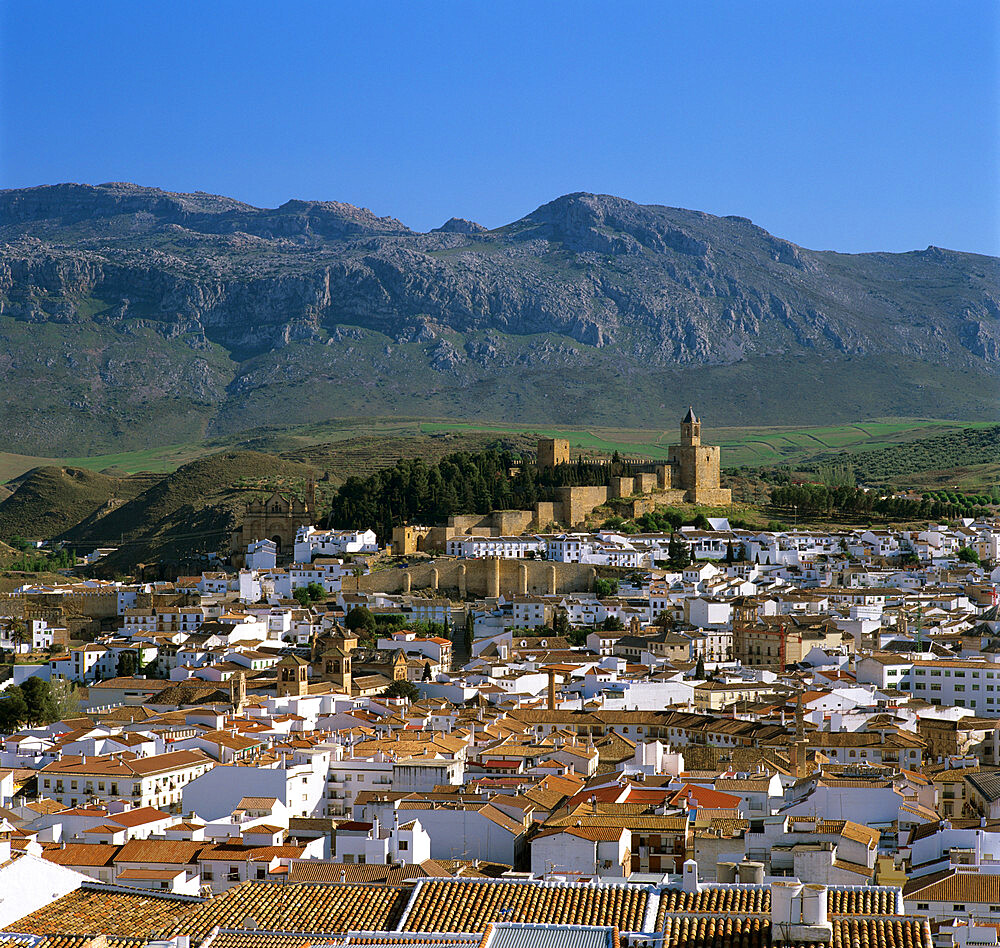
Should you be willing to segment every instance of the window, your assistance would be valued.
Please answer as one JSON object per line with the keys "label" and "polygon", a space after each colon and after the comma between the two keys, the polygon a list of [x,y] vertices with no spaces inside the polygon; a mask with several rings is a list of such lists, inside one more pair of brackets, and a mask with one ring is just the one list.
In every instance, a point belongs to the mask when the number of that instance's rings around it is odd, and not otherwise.
{"label": "window", "polygon": [[929,903],[917,903],[917,910],[925,911],[929,910]]}
{"label": "window", "polygon": [[961,912],[965,912],[965,904],[953,904],[953,908],[952,911]]}

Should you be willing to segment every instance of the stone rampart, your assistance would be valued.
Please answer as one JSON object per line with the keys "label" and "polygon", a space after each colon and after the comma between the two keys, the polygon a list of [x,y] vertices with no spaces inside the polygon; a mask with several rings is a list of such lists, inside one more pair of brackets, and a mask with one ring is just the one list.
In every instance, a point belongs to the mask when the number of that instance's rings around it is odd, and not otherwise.
{"label": "stone rampart", "polygon": [[360,577],[343,577],[343,591],[350,592],[401,594],[422,591],[457,599],[521,595],[551,595],[592,590],[596,572],[595,566],[587,564],[554,563],[542,561],[484,558],[463,560],[439,559],[432,564],[414,564],[408,567],[382,570]]}

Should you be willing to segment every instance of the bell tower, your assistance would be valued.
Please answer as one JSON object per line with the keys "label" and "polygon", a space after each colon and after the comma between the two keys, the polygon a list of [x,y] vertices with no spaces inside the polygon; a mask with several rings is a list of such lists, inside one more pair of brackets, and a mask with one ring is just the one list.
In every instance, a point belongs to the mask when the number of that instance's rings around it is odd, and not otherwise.
{"label": "bell tower", "polygon": [[306,486],[305,497],[305,501],[308,512],[311,515],[313,522],[316,522],[318,515],[316,500],[316,482],[314,474],[310,473]]}
{"label": "bell tower", "polygon": [[276,692],[278,697],[289,696],[304,696],[309,694],[308,680],[309,663],[297,656],[292,655],[284,658],[275,666],[277,671],[277,685]]}
{"label": "bell tower", "polygon": [[700,445],[700,421],[694,413],[692,407],[689,407],[688,411],[681,423],[681,446],[696,446]]}
{"label": "bell tower", "polygon": [[246,678],[244,672],[237,672],[230,680],[230,700],[234,710],[234,713],[238,715],[242,714],[246,699]]}

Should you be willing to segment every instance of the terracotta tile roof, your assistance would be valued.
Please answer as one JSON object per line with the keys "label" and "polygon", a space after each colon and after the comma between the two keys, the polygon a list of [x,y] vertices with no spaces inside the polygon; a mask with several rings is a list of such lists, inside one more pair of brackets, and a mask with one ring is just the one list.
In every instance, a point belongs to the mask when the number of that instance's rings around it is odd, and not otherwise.
{"label": "terracotta tile roof", "polygon": [[[663,948],[730,948],[736,944],[744,948],[764,948],[772,943],[770,918],[735,919],[698,916],[683,916],[665,920]],[[932,942],[929,925],[925,921],[912,918],[888,918],[884,919],[833,919],[832,948],[851,948],[855,945],[877,945],[883,948],[931,948]]]}
{"label": "terracotta tile roof", "polygon": [[430,880],[418,884],[401,927],[403,931],[483,932],[489,923],[497,921],[588,925],[598,926],[615,925],[623,932],[642,931],[648,896],[647,890],[636,887],[617,885],[592,886],[573,883],[512,882],[487,880],[470,880],[452,881]]}
{"label": "terracotta tile roof", "polygon": [[709,887],[697,893],[688,893],[678,889],[666,889],[661,892],[658,910],[657,929],[663,929],[671,914],[686,913],[724,913],[744,915],[752,914],[765,915],[770,911],[770,892],[766,888],[746,886],[747,887]]}
{"label": "terracotta tile roof", "polygon": [[[204,849],[199,856],[199,860],[211,860],[269,862],[277,858],[299,858],[303,855],[304,847],[292,845],[246,845],[230,841],[210,846]],[[244,832],[251,833],[252,829]]]}
{"label": "terracotta tile roof", "polygon": [[116,863],[130,862],[145,863],[155,863],[165,865],[189,865],[195,863],[202,851],[211,846],[211,842],[152,839],[134,839],[124,844],[115,859]]}
{"label": "terracotta tile roof", "polygon": [[66,756],[45,766],[41,772],[50,775],[118,776],[126,778],[166,773],[172,770],[201,763],[214,764],[212,760],[199,750],[174,751],[139,759],[133,752],[124,752],[119,755],[105,755],[86,758],[80,755]]}
{"label": "terracotta tile roof", "polygon": [[108,819],[125,827],[139,826],[147,822],[154,822],[172,818],[169,813],[147,806],[110,815]]}
{"label": "terracotta tile roof", "polygon": [[486,938],[477,935],[442,933],[401,933],[397,932],[377,933],[366,932],[362,933],[355,932],[348,935],[350,945],[383,946],[392,946],[396,948],[400,946],[447,945],[459,948],[476,948],[487,943]]}
{"label": "terracotta tile roof", "polygon": [[212,948],[311,948],[317,943],[314,935],[306,934],[292,935],[250,931],[230,932],[219,932],[211,941]]}
{"label": "terracotta tile roof", "polygon": [[749,828],[749,820],[740,818],[712,817],[708,829],[717,835],[722,836],[734,836],[744,832]]}
{"label": "terracotta tile roof", "polygon": [[620,840],[625,828],[621,827],[589,826],[565,826],[544,829],[537,834],[536,838],[564,833],[583,839],[594,841],[609,841]]}
{"label": "terracotta tile roof", "polygon": [[246,882],[233,888],[197,908],[170,931],[170,935],[183,934],[202,939],[214,927],[239,928],[248,916],[254,919],[259,929],[281,931],[307,931],[335,934],[365,928],[384,930],[394,927],[409,895],[407,891],[383,886],[345,884]]}
{"label": "terracotta tile roof", "polygon": [[862,889],[842,888],[828,888],[828,913],[832,915],[842,915],[863,916],[896,915],[896,891],[876,886],[868,886]]}
{"label": "terracotta tile roof", "polygon": [[68,843],[65,847],[43,851],[43,858],[50,862],[65,866],[110,866],[121,847],[111,844],[77,843]]}
{"label": "terracotta tile roof", "polygon": [[[815,822],[815,830],[817,834],[839,835],[845,838],[871,846],[877,845],[880,838],[880,832],[849,820],[820,820]],[[801,822],[813,822],[811,817],[790,817],[790,823]]]}
{"label": "terracotta tile roof", "polygon": [[742,948],[764,948],[769,943],[770,925],[762,919],[716,918],[688,916],[676,918],[666,918],[662,927],[664,948],[729,948],[738,944]]}
{"label": "terracotta tile roof", "polygon": [[[768,916],[770,912],[770,890],[766,887],[747,885],[708,886],[698,893],[688,893],[678,889],[663,889],[660,895],[657,927],[662,928],[665,919],[673,914],[692,913],[718,913]],[[829,887],[827,898],[829,915],[874,916],[896,916],[896,890],[875,886],[860,888]]]}
{"label": "terracotta tile roof", "polygon": [[[93,935],[51,935],[36,944],[32,948],[91,948]],[[145,938],[107,937],[107,948],[145,948],[147,942]],[[11,943],[3,942],[5,948]]]}
{"label": "terracotta tile roof", "polygon": [[9,925],[8,930],[23,933],[58,935],[99,934],[137,936],[150,936],[164,927],[174,925],[201,905],[202,900],[197,898],[152,894],[144,890],[130,890],[124,887],[86,882],[78,889]]}
{"label": "terracotta tile roof", "polygon": [[395,866],[370,863],[363,864],[319,861],[313,859],[293,862],[290,867],[289,882],[320,882],[329,883],[336,882],[393,885],[401,885],[412,879],[447,876],[452,874],[444,863],[430,859],[423,863]]}
{"label": "terracotta tile roof", "polygon": [[236,809],[272,809],[278,801],[278,797],[264,797],[246,796],[241,798]]}
{"label": "terracotta tile roof", "polygon": [[910,881],[903,890],[907,901],[918,897],[922,901],[938,901],[1000,904],[1000,875],[974,872],[956,872],[946,871]]}

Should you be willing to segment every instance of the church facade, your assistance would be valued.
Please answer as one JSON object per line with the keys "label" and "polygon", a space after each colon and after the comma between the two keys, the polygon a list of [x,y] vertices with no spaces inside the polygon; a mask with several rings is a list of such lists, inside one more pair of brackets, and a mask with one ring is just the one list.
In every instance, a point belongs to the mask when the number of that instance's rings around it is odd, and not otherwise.
{"label": "church facade", "polygon": [[232,534],[231,557],[234,565],[242,565],[249,544],[257,540],[270,539],[276,544],[278,555],[290,555],[294,548],[296,531],[299,527],[317,523],[319,515],[316,499],[316,482],[311,478],[306,487],[304,500],[293,494],[276,491],[265,499],[255,499],[245,506],[241,523]]}

